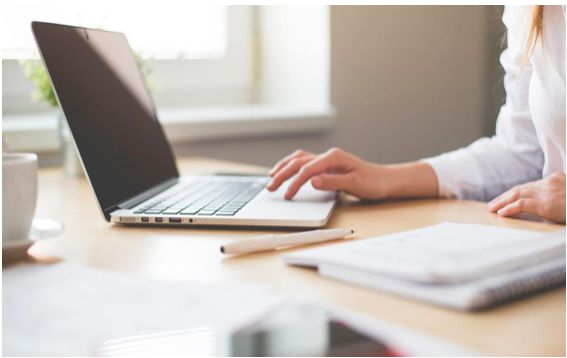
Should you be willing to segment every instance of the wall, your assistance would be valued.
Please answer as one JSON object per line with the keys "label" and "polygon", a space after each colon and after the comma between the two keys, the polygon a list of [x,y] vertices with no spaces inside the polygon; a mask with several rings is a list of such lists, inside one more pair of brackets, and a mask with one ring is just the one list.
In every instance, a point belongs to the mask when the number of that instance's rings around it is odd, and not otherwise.
{"label": "wall", "polygon": [[369,160],[385,163],[408,161],[454,149],[468,144],[481,136],[491,135],[494,130],[494,122],[503,98],[501,83],[502,74],[498,60],[501,49],[499,42],[504,32],[500,17],[501,8],[478,6],[332,6],[331,11],[331,101],[338,111],[338,129],[326,134],[200,143],[176,146],[176,154],[206,156],[269,166],[280,158],[298,148],[319,152],[334,146],[341,147]]}

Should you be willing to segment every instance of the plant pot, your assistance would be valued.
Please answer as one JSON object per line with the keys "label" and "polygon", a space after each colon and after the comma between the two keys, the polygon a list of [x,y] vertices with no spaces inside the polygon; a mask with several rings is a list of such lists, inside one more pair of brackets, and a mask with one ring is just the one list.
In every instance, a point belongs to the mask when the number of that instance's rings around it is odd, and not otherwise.
{"label": "plant pot", "polygon": [[76,148],[65,119],[63,113],[59,110],[58,119],[58,128],[60,140],[60,144],[61,162],[66,176],[75,177],[81,177],[85,175]]}

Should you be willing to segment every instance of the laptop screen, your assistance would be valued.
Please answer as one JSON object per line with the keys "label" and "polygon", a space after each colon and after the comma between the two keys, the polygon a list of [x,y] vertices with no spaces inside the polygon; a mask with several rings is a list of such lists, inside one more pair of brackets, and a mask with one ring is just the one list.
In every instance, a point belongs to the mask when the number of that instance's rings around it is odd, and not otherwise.
{"label": "laptop screen", "polygon": [[90,181],[102,209],[106,210],[178,175],[173,154],[155,114],[152,100],[124,34],[51,24],[33,22],[32,27],[37,43],[85,167]]}

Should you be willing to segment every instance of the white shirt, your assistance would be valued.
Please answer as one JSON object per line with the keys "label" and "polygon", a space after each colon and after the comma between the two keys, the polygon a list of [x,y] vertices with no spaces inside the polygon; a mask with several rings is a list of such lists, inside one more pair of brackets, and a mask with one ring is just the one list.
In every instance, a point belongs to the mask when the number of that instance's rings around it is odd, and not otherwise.
{"label": "white shirt", "polygon": [[527,10],[522,6],[507,6],[503,15],[503,20],[508,29],[507,36],[508,48],[501,54],[501,63],[505,71],[504,84],[507,93],[506,102],[502,107],[497,120],[496,133],[493,137],[480,139],[467,147],[432,158],[422,160],[432,166],[437,176],[440,196],[487,201],[492,199],[516,185],[537,180],[557,172],[566,173],[566,85],[565,80],[566,64],[565,60],[566,48],[565,6],[546,6],[544,7],[543,28],[543,50],[539,39],[529,62],[519,78],[530,24],[528,14],[531,8]]}

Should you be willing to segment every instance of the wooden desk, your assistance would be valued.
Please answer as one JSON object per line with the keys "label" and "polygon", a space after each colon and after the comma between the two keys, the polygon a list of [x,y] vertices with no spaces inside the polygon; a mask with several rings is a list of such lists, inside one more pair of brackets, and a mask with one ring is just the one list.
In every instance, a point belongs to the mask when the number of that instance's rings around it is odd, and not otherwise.
{"label": "wooden desk", "polygon": [[[58,220],[66,226],[65,234],[38,243],[32,247],[29,254],[43,261],[63,260],[92,267],[131,273],[151,277],[167,279],[214,282],[243,281],[270,284],[281,290],[315,293],[336,304],[448,339],[492,355],[537,356],[566,356],[566,296],[564,287],[480,313],[462,313],[336,282],[319,277],[316,271],[286,266],[280,257],[287,250],[236,257],[225,257],[218,251],[221,243],[262,234],[263,230],[243,229],[239,230],[168,227],[128,227],[104,222],[86,179],[65,177],[60,169],[41,169],[40,174],[37,216]],[[552,231],[559,225],[502,218],[487,212],[483,203],[451,200],[430,200],[402,201],[364,205],[345,197],[330,220],[328,227],[345,227],[357,229],[356,238],[364,238],[418,228],[447,221],[485,224],[540,231]],[[234,171],[253,173],[266,172],[263,168],[202,159],[182,159],[179,164],[182,174],[209,172],[213,170]]]}

